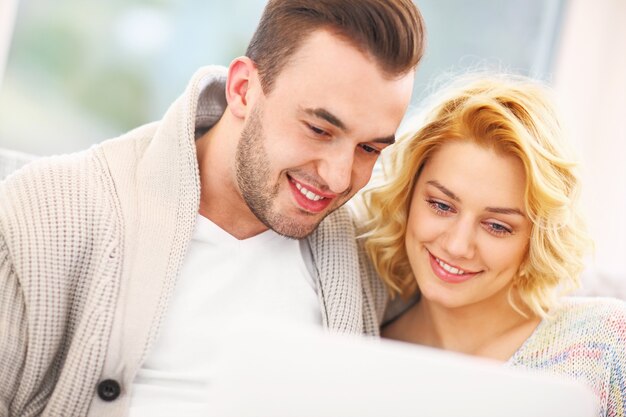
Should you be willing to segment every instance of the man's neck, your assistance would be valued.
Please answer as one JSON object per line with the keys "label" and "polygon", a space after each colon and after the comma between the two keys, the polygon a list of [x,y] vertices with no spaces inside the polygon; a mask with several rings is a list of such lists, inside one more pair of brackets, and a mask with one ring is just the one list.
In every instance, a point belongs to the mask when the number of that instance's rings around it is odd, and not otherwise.
{"label": "man's neck", "polygon": [[235,163],[237,140],[236,136],[239,132],[233,128],[232,122],[226,113],[219,122],[196,141],[197,157],[199,166],[201,190],[199,213],[236,238],[241,240],[260,234],[268,229],[250,210],[241,196],[236,182]]}

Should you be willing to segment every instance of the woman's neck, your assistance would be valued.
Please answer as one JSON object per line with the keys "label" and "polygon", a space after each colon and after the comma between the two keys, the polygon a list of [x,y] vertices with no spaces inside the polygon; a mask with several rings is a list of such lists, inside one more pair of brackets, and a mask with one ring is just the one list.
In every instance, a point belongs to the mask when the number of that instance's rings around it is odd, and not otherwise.
{"label": "woman's neck", "polygon": [[530,313],[528,319],[516,311],[505,301],[487,308],[482,304],[471,305],[453,309],[444,307],[423,299],[383,330],[383,336],[391,338],[452,351],[504,361],[508,360],[531,334],[541,320]]}

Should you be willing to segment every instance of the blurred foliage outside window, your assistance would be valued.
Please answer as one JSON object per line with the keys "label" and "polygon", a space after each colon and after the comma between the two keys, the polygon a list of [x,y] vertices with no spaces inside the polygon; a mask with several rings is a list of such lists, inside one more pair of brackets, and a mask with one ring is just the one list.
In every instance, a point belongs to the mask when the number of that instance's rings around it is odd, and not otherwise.
{"label": "blurred foliage outside window", "polygon": [[[20,0],[14,34],[4,78],[0,84],[0,147],[41,155],[76,151],[145,123],[159,119],[171,103],[183,90],[190,77],[198,67],[210,64],[228,65],[232,58],[243,54],[265,4],[265,0],[186,0],[113,0],[108,2],[65,0],[50,2],[38,0]],[[428,33],[427,53],[417,73],[413,104],[415,108],[443,75],[479,68],[500,68],[550,81],[553,53],[558,37],[565,0],[528,0],[521,2],[494,0],[418,0],[418,4],[426,21]]]}

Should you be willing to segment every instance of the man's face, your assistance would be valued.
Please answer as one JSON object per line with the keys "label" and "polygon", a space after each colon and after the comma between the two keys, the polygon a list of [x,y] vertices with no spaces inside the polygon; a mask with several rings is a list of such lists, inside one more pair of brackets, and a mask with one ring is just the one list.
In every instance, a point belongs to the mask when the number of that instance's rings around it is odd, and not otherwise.
{"label": "man's face", "polygon": [[316,31],[307,39],[279,74],[270,93],[257,95],[250,104],[251,110],[247,116],[236,153],[237,182],[242,196],[251,210],[264,225],[285,236],[299,238],[309,235],[328,214],[342,205],[367,183],[380,152],[394,141],[394,135],[409,102],[413,83],[413,72],[391,80],[381,72],[374,61],[341,39],[325,31]]}

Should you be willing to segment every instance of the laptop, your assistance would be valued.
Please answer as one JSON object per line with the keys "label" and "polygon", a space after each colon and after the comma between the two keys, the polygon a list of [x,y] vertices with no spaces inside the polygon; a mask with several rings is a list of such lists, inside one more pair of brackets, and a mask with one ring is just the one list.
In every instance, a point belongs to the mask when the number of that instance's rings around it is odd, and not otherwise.
{"label": "laptop", "polygon": [[248,326],[235,326],[224,332],[219,350],[219,367],[215,370],[207,393],[210,406],[207,415],[219,417],[403,417],[415,416],[436,417],[596,417],[599,409],[594,395],[583,385],[568,379],[505,367],[492,361],[399,342],[334,335],[318,330],[287,325],[270,327],[250,322]]}

